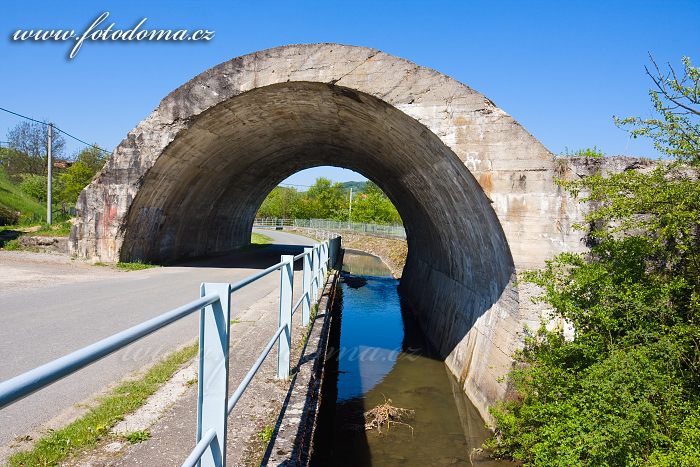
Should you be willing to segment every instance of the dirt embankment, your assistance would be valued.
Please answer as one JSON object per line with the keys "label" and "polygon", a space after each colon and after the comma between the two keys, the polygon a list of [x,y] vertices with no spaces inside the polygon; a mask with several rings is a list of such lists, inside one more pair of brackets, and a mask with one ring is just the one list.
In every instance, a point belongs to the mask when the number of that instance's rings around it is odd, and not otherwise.
{"label": "dirt embankment", "polygon": [[342,233],[342,244],[344,248],[357,249],[374,255],[380,257],[383,261],[390,269],[396,278],[400,278],[405,264],[408,251],[407,242],[402,239],[395,239],[365,235],[350,233]]}
{"label": "dirt embankment", "polygon": [[[345,232],[342,232],[342,247],[366,252],[381,258],[385,264],[389,267],[395,277],[400,279],[406,260],[408,249],[406,240],[401,239],[389,238]],[[308,236],[314,233],[303,229],[285,228],[286,231],[296,232],[300,234]]]}

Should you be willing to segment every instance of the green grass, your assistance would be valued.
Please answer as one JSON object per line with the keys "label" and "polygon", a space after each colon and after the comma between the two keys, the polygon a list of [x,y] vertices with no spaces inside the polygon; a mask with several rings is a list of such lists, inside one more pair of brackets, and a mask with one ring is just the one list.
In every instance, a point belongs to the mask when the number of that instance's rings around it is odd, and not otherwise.
{"label": "green grass", "polygon": [[17,251],[22,249],[22,245],[20,243],[18,239],[14,239],[12,240],[6,241],[2,247],[4,250],[11,251]]}
{"label": "green grass", "polygon": [[160,266],[138,261],[134,262],[118,262],[116,265],[117,268],[129,271],[141,270],[145,269],[154,268]]}
{"label": "green grass", "polygon": [[265,235],[256,233],[252,233],[251,238],[251,245],[266,245],[272,243],[273,239]]}
{"label": "green grass", "polygon": [[[17,453],[9,458],[8,465],[13,467],[28,466],[43,466],[56,465],[71,455],[95,446],[99,441],[117,436],[110,434],[110,429],[126,415],[143,405],[146,401],[163,383],[167,382],[180,367],[197,355],[199,345],[195,344],[173,353],[147,371],[145,375],[138,380],[124,382],[99,401],[96,407],[92,408],[87,414],[63,428],[51,432],[46,436],[38,440],[30,451]],[[149,432],[132,432],[125,438],[130,442],[141,442],[151,436]]]}
{"label": "green grass", "polygon": [[147,440],[152,436],[148,430],[144,430],[142,431],[135,431],[130,433],[126,435],[126,439],[132,444],[136,444]]}
{"label": "green grass", "polygon": [[46,206],[24,192],[8,178],[4,170],[0,168],[0,204],[21,213],[19,223],[23,225],[34,222],[44,222],[46,218]]}
{"label": "green grass", "polygon": [[266,425],[258,434],[258,436],[261,442],[266,445],[272,438],[272,436],[274,432],[274,428],[270,425]]}
{"label": "green grass", "polygon": [[70,221],[65,221],[49,225],[45,224],[37,231],[32,233],[32,235],[40,236],[61,237],[66,237],[70,235],[70,231],[72,225]]}

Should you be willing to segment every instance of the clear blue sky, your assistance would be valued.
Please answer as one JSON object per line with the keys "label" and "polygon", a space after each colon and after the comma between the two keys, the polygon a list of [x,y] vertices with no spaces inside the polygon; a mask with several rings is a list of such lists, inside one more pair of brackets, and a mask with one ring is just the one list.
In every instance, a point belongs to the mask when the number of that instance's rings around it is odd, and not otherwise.
{"label": "clear blue sky", "polygon": [[[48,119],[75,135],[111,149],[172,90],[209,67],[243,54],[288,43],[334,42],[373,47],[443,72],[484,94],[511,115],[554,153],[596,145],[608,154],[658,156],[647,141],[633,140],[612,124],[612,116],[651,115],[647,93],[650,83],[643,73],[649,51],[660,62],[678,63],[684,54],[700,64],[700,0],[649,1],[369,1],[339,2],[319,1],[154,1],[70,2],[11,0],[2,3],[0,19],[0,106],[41,119]],[[146,16],[148,28],[214,29],[216,38],[206,43],[169,43],[85,44],[74,61],[67,60],[70,43],[13,43],[8,38],[16,29],[55,28],[82,30],[103,11],[111,12],[109,20],[125,30]],[[332,168],[293,176],[291,183],[310,184],[319,173],[341,180],[358,178]],[[0,140],[20,120],[0,112]],[[68,142],[72,152],[80,145]]]}

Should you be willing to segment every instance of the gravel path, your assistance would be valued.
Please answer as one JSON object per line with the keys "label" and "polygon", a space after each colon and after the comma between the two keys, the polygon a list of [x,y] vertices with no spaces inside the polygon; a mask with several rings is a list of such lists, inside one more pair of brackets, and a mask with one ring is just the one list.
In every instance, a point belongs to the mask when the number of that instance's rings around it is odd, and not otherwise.
{"label": "gravel path", "polygon": [[19,251],[8,251],[0,250],[0,297],[6,294],[39,286],[41,287],[122,277],[127,272],[108,267],[98,267],[83,261],[72,259],[68,255]]}

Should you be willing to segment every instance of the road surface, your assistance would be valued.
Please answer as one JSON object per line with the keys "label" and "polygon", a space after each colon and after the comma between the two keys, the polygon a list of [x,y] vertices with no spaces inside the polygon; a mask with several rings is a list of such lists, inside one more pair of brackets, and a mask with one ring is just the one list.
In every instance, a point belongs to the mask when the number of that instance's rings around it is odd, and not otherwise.
{"label": "road surface", "polygon": [[[0,283],[0,382],[176,307],[198,298],[200,282],[234,282],[278,262],[281,254],[298,254],[302,249],[297,245],[310,245],[315,242],[307,238],[278,231],[259,231],[273,239],[274,245],[211,259],[186,263],[175,266],[127,272],[118,272],[93,266],[96,275],[86,280],[84,268],[74,281],[57,273],[55,281],[39,280],[39,288],[28,288],[32,281],[8,279]],[[16,438],[29,434],[35,437],[39,428],[59,424],[76,412],[75,405],[94,396],[134,371],[149,365],[167,353],[193,340],[198,334],[197,314],[195,313],[48,387],[0,411],[0,460],[5,447]],[[279,274],[273,273],[233,294],[232,313],[234,317],[279,286]],[[16,275],[21,278],[32,272],[4,263],[0,256],[0,275]]]}

